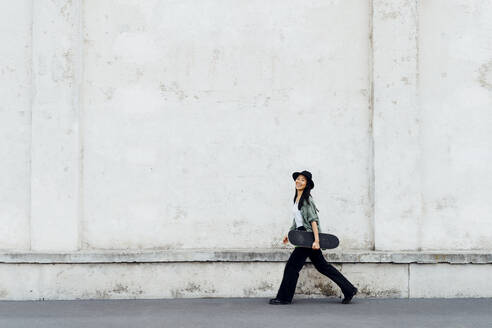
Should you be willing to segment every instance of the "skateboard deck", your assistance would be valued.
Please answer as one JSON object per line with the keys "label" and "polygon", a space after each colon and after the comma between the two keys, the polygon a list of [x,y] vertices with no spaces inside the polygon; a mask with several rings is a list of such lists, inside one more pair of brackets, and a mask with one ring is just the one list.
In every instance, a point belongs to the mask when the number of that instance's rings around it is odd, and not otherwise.
{"label": "skateboard deck", "polygon": [[[312,248],[312,245],[314,241],[314,233],[312,232],[300,230],[291,230],[288,234],[288,238],[291,243],[296,246]],[[319,237],[319,241],[320,249],[332,249],[338,247],[339,243],[339,239],[335,235],[324,233],[318,233]]]}

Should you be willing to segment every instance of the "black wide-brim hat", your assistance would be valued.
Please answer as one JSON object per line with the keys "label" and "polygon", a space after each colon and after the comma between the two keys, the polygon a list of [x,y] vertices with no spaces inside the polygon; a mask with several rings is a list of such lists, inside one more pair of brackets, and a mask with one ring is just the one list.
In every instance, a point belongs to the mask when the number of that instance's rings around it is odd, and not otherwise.
{"label": "black wide-brim hat", "polygon": [[307,180],[308,180],[306,185],[311,187],[309,188],[312,189],[314,188],[314,183],[312,179],[312,174],[308,171],[305,170],[301,172],[294,172],[292,175],[294,182],[300,174],[301,175],[305,176]]}

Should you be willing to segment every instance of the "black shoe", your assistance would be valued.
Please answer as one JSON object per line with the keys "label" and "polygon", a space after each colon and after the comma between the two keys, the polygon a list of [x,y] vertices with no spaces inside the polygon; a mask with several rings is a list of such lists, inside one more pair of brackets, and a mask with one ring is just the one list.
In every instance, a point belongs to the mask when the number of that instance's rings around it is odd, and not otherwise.
{"label": "black shoe", "polygon": [[269,304],[276,304],[274,305],[283,304],[291,304],[291,301],[282,300],[277,298],[273,298],[275,299],[270,299]]}
{"label": "black shoe", "polygon": [[356,289],[355,287],[351,294],[345,295],[344,294],[344,299],[342,301],[343,304],[347,304],[350,303],[350,302],[353,297],[358,291],[357,287]]}

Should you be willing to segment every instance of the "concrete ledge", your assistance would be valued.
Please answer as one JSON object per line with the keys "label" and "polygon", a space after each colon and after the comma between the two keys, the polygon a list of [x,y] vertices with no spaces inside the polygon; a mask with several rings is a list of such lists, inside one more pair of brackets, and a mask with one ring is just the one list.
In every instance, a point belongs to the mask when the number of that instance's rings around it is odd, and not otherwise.
{"label": "concrete ledge", "polygon": [[[162,262],[285,262],[294,248],[280,248],[278,249],[192,249],[170,250],[110,250],[63,252],[43,252],[5,251],[0,253],[0,263],[139,263]],[[356,250],[339,252],[325,251],[323,253],[327,261],[335,263],[424,263],[479,264],[492,263],[492,251],[487,252],[483,251],[380,251]]]}

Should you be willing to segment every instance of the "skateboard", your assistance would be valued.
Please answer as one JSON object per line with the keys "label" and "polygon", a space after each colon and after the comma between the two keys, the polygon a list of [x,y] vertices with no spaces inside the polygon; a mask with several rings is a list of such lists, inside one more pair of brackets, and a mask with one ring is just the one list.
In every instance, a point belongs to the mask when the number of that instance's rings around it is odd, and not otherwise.
{"label": "skateboard", "polygon": [[[312,245],[314,241],[314,233],[312,232],[300,230],[291,230],[288,234],[288,238],[290,242],[294,245],[302,247],[312,248]],[[332,249],[338,247],[339,243],[339,239],[335,235],[324,233],[318,233],[319,237],[319,243],[320,249]]]}

